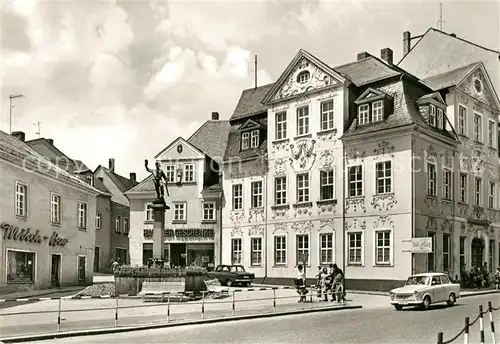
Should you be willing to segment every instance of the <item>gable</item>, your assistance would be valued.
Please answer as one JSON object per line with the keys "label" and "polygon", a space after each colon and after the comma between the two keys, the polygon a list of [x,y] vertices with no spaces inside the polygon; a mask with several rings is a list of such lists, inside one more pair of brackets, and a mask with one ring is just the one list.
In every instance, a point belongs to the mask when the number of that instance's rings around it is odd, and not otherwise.
{"label": "gable", "polygon": [[373,101],[385,98],[388,96],[383,92],[379,90],[371,88],[369,88],[363,92],[355,101],[356,104],[362,103],[365,101]]}
{"label": "gable", "polygon": [[43,156],[49,159],[53,163],[63,169],[72,171],[75,167],[74,161],[54,146],[49,143],[46,139],[36,139],[38,140],[27,141],[26,143],[33,149]]}
{"label": "gable", "polygon": [[155,157],[156,160],[165,161],[184,159],[204,159],[205,155],[195,147],[182,138],[180,137],[175,140],[159,153]]}
{"label": "gable", "polygon": [[[290,98],[312,91],[316,91],[329,88],[343,83],[345,79],[339,74],[312,55],[301,49],[285,70],[269,92],[264,98],[262,102],[268,104]],[[308,73],[307,81],[301,82],[297,81],[300,75],[305,75]]]}
{"label": "gable", "polygon": [[249,120],[243,124],[238,130],[241,131],[245,131],[257,129],[260,129],[260,124],[252,120]]}
{"label": "gable", "polygon": [[482,64],[478,64],[478,66],[467,75],[457,86],[458,89],[494,109],[498,111],[499,109],[498,99],[496,95],[490,80]]}

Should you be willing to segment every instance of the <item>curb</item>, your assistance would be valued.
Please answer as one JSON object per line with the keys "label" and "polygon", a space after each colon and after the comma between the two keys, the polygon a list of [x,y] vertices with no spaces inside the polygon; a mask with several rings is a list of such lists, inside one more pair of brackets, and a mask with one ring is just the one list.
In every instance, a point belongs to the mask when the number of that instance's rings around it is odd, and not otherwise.
{"label": "curb", "polygon": [[317,308],[296,310],[258,314],[245,315],[219,318],[196,320],[186,321],[175,323],[154,324],[122,327],[99,329],[62,332],[34,335],[1,338],[0,343],[16,343],[30,341],[37,341],[51,339],[67,338],[81,336],[86,336],[106,334],[119,333],[155,329],[206,324],[235,321],[247,320],[263,318],[269,318],[283,316],[303,314],[321,312],[357,309],[361,309],[362,305],[352,305],[348,306],[330,306]]}
{"label": "curb", "polygon": [[500,293],[500,290],[488,290],[490,291],[476,292],[472,292],[462,295],[460,295],[460,298],[475,296],[486,295],[491,294],[495,294]]}

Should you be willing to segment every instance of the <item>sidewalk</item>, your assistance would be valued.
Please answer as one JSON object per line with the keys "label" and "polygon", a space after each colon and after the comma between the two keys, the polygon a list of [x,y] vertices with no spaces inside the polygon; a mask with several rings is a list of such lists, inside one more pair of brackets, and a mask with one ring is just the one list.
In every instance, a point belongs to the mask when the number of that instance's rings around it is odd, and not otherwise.
{"label": "sidewalk", "polygon": [[0,299],[13,299],[32,298],[49,296],[56,297],[60,297],[73,295],[77,293],[85,288],[85,286],[69,286],[65,287],[58,287],[47,289],[34,290],[19,292],[0,293]]}

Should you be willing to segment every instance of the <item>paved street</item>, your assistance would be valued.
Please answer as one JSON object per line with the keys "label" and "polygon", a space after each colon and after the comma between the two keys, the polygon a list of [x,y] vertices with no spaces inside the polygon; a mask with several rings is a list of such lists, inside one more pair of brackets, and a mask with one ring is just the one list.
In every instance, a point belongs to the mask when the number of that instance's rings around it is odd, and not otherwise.
{"label": "paved street", "polygon": [[[461,330],[466,316],[474,320],[478,312],[478,305],[482,304],[486,307],[488,301],[492,300],[497,307],[500,303],[498,295],[486,295],[461,299],[457,305],[451,308],[435,305],[429,312],[410,309],[397,312],[389,305],[369,307],[357,310],[349,310],[338,312],[325,312],[301,315],[192,326],[166,329],[161,329],[105,335],[78,337],[44,341],[36,343],[104,343],[108,344],[137,343],[286,343],[436,343],[437,331],[443,331],[445,340],[449,339]],[[471,329],[470,343],[479,343],[479,323]],[[492,343],[487,314],[485,315],[486,343]],[[498,310],[495,314],[496,328],[500,328],[500,313]],[[462,337],[454,343],[464,342]]]}

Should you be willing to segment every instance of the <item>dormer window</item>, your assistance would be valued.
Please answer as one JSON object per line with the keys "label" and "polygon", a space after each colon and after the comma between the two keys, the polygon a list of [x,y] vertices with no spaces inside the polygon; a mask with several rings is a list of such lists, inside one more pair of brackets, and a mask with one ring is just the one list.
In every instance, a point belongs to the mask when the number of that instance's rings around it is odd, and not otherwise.
{"label": "dormer window", "polygon": [[377,89],[369,88],[363,92],[355,102],[358,107],[357,109],[358,113],[358,125],[363,125],[380,122],[384,121],[386,114],[390,112],[392,107],[392,97]]}
{"label": "dormer window", "polygon": [[437,125],[438,129],[443,129],[444,125],[443,124],[444,115],[443,117],[443,110],[438,108],[437,111]]}
{"label": "dormer window", "polygon": [[441,130],[445,129],[445,115],[444,110],[432,104],[429,104],[429,120],[428,123],[430,124],[428,125]]}
{"label": "dormer window", "polygon": [[250,146],[251,148],[255,148],[259,146],[259,130],[255,130],[251,131],[251,139]]}
{"label": "dormer window", "polygon": [[297,76],[297,81],[299,84],[303,84],[308,82],[310,78],[310,72],[308,71],[301,71]]}
{"label": "dormer window", "polygon": [[363,104],[365,105],[360,105],[358,109],[358,121],[360,125],[367,124],[369,121],[369,105],[367,104]]}
{"label": "dormer window", "polygon": [[249,132],[243,132],[241,135],[241,149],[244,150],[248,149],[249,147],[249,139],[250,135]]}
{"label": "dormer window", "polygon": [[429,125],[435,127],[436,125],[436,107],[434,105],[430,105],[429,120]]}
{"label": "dormer window", "polygon": [[373,122],[382,121],[383,117],[383,102],[384,101],[380,100],[372,103],[372,116]]}

